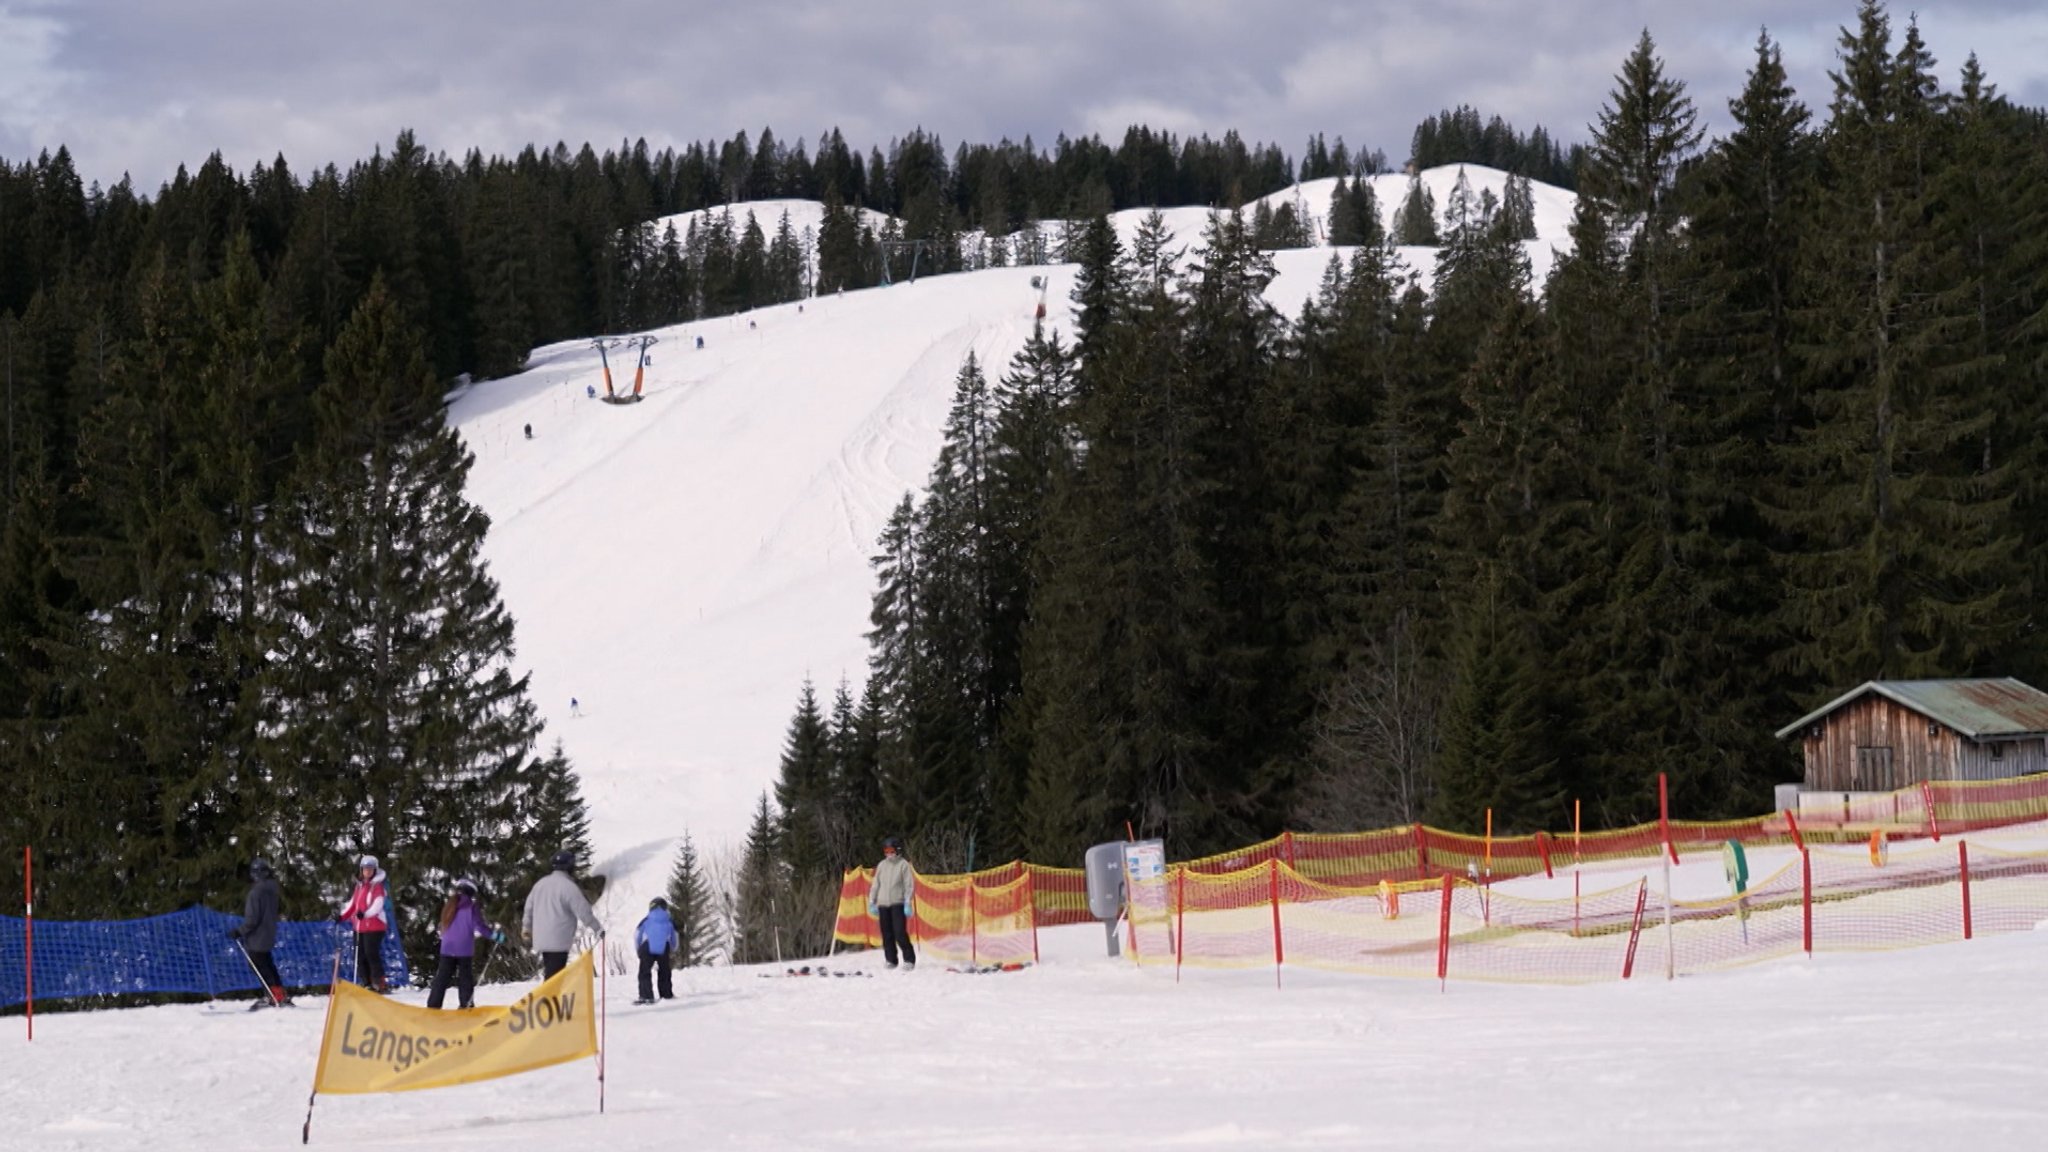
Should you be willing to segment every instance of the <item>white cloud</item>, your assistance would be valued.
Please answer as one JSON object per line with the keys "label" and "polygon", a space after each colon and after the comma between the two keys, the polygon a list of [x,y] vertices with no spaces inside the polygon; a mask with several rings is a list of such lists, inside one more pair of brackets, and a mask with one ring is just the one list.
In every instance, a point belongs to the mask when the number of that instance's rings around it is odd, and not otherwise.
{"label": "white cloud", "polygon": [[0,5],[0,144],[19,142],[25,149],[46,137],[54,106],[66,83],[68,75],[56,64],[63,27],[56,17],[36,14],[31,7]]}
{"label": "white cloud", "polygon": [[[948,144],[1098,132],[1113,139],[1139,121],[1184,136],[1227,132],[1294,151],[1314,132],[1401,158],[1419,119],[1462,102],[1569,141],[1583,139],[1639,30],[1649,26],[1673,76],[1686,82],[1709,129],[1726,128],[1726,101],[1739,90],[1758,28],[1769,23],[1803,99],[1824,109],[1838,26],[1855,20],[1854,0],[1732,0],[1680,9],[1654,0],[1567,0],[1537,5],[1496,0],[1444,0],[1428,7],[1382,0],[1096,0],[899,0],[861,7],[838,0],[757,0],[749,5],[679,6],[655,0],[591,0],[573,7],[533,0],[443,0],[431,5],[378,0],[323,7],[284,0],[187,0],[160,6],[89,0],[24,5],[0,0],[0,155],[69,143],[85,175],[107,181],[130,169],[146,187],[218,149],[238,167],[283,152],[296,171],[355,160],[409,126],[430,149],[510,153],[529,143],[609,146],[643,137],[656,147],[773,128],[787,142],[839,127],[863,151],[921,126]],[[2018,0],[1967,0],[1926,16],[1923,29],[1950,81],[1973,46],[2003,92],[2026,101],[2048,101],[2048,14]]]}

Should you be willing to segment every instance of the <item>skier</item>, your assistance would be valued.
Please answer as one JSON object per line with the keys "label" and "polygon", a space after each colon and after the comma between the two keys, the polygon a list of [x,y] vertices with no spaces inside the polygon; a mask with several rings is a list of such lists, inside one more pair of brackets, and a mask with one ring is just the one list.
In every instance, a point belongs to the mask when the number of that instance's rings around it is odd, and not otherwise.
{"label": "skier", "polygon": [[654,1003],[654,985],[650,980],[651,973],[657,971],[660,999],[672,999],[672,955],[680,938],[672,922],[667,902],[663,897],[655,897],[650,903],[648,912],[636,929],[636,948],[639,961],[637,1005]]}
{"label": "skier", "polygon": [[577,863],[574,853],[563,849],[552,856],[552,872],[535,883],[526,900],[522,922],[522,939],[542,956],[544,977],[552,977],[565,969],[579,921],[596,933],[602,943],[606,931],[572,876]]}
{"label": "skier", "polygon": [[387,877],[375,856],[366,854],[359,859],[359,877],[350,899],[337,914],[336,921],[353,927],[356,940],[356,971],[358,983],[379,993],[389,992],[382,956],[382,947],[389,917]]}
{"label": "skier", "polygon": [[897,969],[900,948],[904,971],[914,970],[917,956],[908,931],[913,914],[914,873],[909,863],[902,855],[902,841],[892,836],[883,840],[883,858],[876,866],[868,897],[868,912],[878,919],[887,969]]}
{"label": "skier", "polygon": [[596,391],[594,385],[586,385],[586,397],[594,399],[596,396]]}
{"label": "skier", "polygon": [[695,349],[702,350],[705,346],[704,336],[698,334],[695,338]]}
{"label": "skier", "polygon": [[242,924],[226,933],[229,938],[237,941],[247,954],[264,986],[263,992],[249,1008],[253,1011],[273,1006],[288,1007],[294,1004],[286,991],[273,959],[279,919],[280,887],[267,861],[260,857],[251,861],[249,870],[252,883],[246,898]]}
{"label": "skier", "polygon": [[533,438],[533,429],[531,423],[524,424],[524,435],[525,439],[530,440]]}
{"label": "skier", "polygon": [[581,717],[580,704],[577,698],[572,697],[571,702],[571,713],[572,717]]}
{"label": "skier", "polygon": [[427,1008],[437,1010],[443,1006],[446,991],[453,980],[459,993],[458,1008],[472,1009],[475,980],[474,956],[477,939],[487,939],[501,944],[505,936],[485,923],[476,904],[476,885],[471,879],[462,878],[455,881],[440,915],[440,944],[438,966],[430,988]]}

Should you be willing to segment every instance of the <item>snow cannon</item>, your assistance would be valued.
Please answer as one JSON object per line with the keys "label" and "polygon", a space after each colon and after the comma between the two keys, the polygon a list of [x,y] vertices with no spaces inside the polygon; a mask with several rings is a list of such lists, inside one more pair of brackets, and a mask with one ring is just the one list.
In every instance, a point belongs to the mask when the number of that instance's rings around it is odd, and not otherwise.
{"label": "snow cannon", "polygon": [[1092,846],[1085,854],[1084,865],[1087,896],[1090,913],[1105,924],[1108,956],[1115,957],[1121,955],[1116,927],[1123,913],[1126,895],[1124,860],[1125,841],[1113,841]]}

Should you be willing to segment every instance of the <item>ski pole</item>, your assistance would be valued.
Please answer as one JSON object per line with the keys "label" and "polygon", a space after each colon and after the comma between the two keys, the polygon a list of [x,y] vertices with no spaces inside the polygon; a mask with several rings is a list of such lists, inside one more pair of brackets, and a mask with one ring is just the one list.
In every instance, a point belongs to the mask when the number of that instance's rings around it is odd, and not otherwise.
{"label": "ski pole", "polygon": [[238,938],[234,941],[248,965],[257,978],[264,993],[272,1002],[274,1006],[282,1006],[283,1002],[276,989],[270,984],[268,979],[256,964],[242,939]]}
{"label": "ski pole", "polygon": [[487,978],[488,974],[495,962],[496,957],[505,946],[505,942],[500,939],[493,939],[491,951],[483,967],[476,977],[476,984],[481,985],[488,983]]}

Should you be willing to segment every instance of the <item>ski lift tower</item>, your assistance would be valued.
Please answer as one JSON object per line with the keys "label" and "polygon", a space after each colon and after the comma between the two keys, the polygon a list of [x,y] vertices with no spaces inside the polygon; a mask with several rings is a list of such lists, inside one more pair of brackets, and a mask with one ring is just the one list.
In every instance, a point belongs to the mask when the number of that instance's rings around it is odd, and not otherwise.
{"label": "ski lift tower", "polygon": [[[653,335],[641,335],[629,338],[601,337],[592,340],[592,345],[599,351],[604,379],[604,393],[601,398],[605,403],[617,405],[637,403],[643,398],[644,369],[650,361],[646,350],[659,340]],[[607,355],[609,349],[621,346],[635,350],[638,355],[632,391],[626,394],[617,393],[613,386]]]}
{"label": "ski lift tower", "polygon": [[882,261],[880,285],[887,286],[892,283],[889,271],[892,255],[907,250],[911,253],[911,265],[909,282],[915,282],[922,252],[934,242],[926,239],[913,240],[886,240],[880,242]]}
{"label": "ski lift tower", "polygon": [[599,336],[591,339],[590,344],[599,353],[602,373],[603,391],[603,399],[609,402],[615,397],[611,373],[609,368],[608,351],[623,344],[623,340],[616,337]]}

